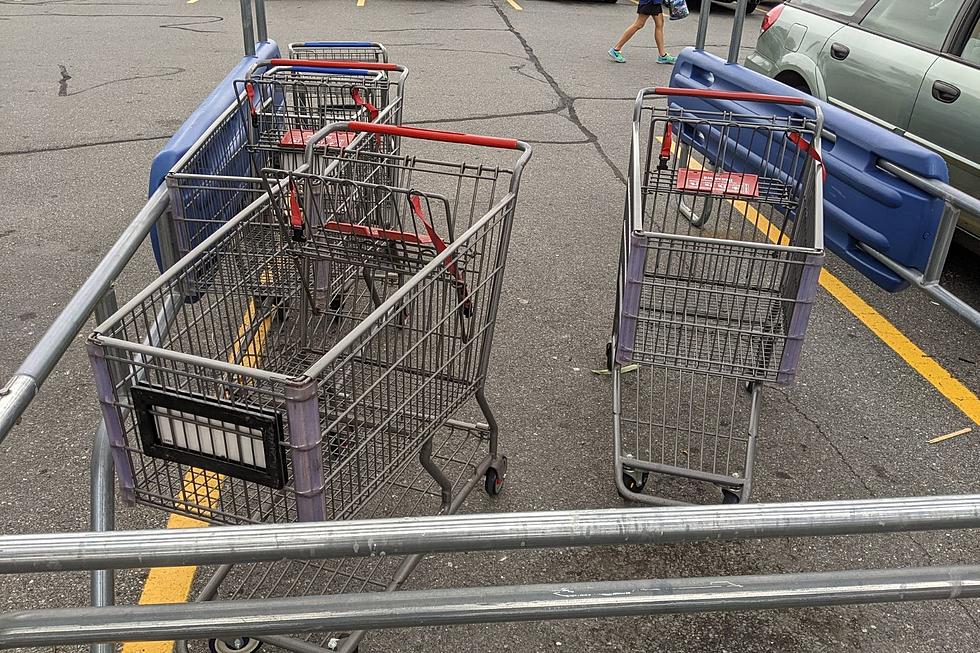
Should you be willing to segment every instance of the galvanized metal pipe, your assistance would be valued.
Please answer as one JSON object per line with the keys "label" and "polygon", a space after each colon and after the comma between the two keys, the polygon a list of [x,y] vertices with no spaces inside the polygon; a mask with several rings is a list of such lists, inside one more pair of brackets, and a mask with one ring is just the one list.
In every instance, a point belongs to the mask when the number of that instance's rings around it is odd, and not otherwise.
{"label": "galvanized metal pipe", "polygon": [[197,529],[152,530],[105,533],[71,533],[11,535],[0,538],[0,573],[12,573],[235,563],[289,559],[315,559],[452,552],[624,544],[660,544],[672,542],[856,534],[945,529],[980,528],[980,495],[842,501],[757,504],[461,515],[314,523],[275,524]]}
{"label": "galvanized metal pipe", "polygon": [[975,215],[980,215],[980,199],[972,196],[939,180],[925,178],[915,174],[889,161],[880,160],[876,163],[880,168],[935,197],[939,198],[951,203],[958,208]]}
{"label": "galvanized metal pipe", "polygon": [[[91,506],[90,525],[92,531],[97,532],[113,531],[114,525],[114,494],[113,477],[114,467],[105,422],[101,421],[94,437],[90,475],[90,502]],[[99,569],[92,572],[90,582],[90,600],[92,606],[101,607],[113,605],[115,601],[114,594],[114,571],[110,569]],[[114,645],[101,643],[91,646],[91,653],[114,653]]]}
{"label": "galvanized metal pipe", "polygon": [[255,45],[255,36],[252,9],[252,0],[240,0],[240,7],[244,46],[244,52],[246,56],[253,56],[256,54]]}
{"label": "galvanized metal pipe", "polygon": [[936,283],[926,283],[922,275],[916,271],[900,264],[863,243],[857,243],[860,248],[900,277],[919,288],[938,303],[948,309],[966,322],[973,328],[980,332],[980,312],[942,286]]}
{"label": "galvanized metal pipe", "polygon": [[980,311],[941,286],[941,276],[956,227],[959,211],[966,211],[974,215],[980,215],[980,200],[939,180],[924,178],[888,161],[878,160],[878,167],[932,196],[944,201],[945,205],[924,272],[920,272],[898,263],[862,242],[858,244],[863,250],[905,280],[919,287],[938,303],[947,308],[975,329],[980,330]]}
{"label": "galvanized metal pipe", "polygon": [[980,597],[980,566],[869,570],[762,576],[742,576],[516,586],[353,594],[280,599],[26,611],[0,616],[0,648],[86,643],[97,641],[191,639],[210,637],[262,636],[295,633],[542,620],[769,609]]}
{"label": "galvanized metal pipe", "polygon": [[710,14],[711,0],[704,0],[700,3],[698,27],[695,44],[696,50],[704,50],[705,48]]}
{"label": "galvanized metal pipe", "polygon": [[268,40],[267,17],[265,7],[265,0],[254,0],[256,29],[257,33],[257,38],[259,42],[264,42]]}
{"label": "galvanized metal pipe", "polygon": [[[748,2],[748,0],[738,0],[735,12],[727,63],[731,64],[737,63],[740,50],[741,43]],[[703,1],[710,4],[710,0]]]}
{"label": "galvanized metal pipe", "polygon": [[960,213],[960,210],[949,202],[945,202],[939,225],[922,278],[923,285],[939,284],[945,266],[949,250],[952,243]]}
{"label": "galvanized metal pipe", "polygon": [[4,440],[28,406],[50,373],[68,348],[112,283],[128,263],[168,205],[168,196],[165,186],[161,186],[153,194],[135,218],[120,236],[82,286],[72,298],[22,363],[14,375],[0,391],[0,443]]}

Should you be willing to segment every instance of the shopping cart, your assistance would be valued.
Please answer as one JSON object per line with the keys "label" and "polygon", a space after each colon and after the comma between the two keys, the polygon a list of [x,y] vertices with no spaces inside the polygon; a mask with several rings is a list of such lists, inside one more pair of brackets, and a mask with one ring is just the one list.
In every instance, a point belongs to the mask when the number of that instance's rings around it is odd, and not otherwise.
{"label": "shopping cart", "polygon": [[288,44],[289,58],[311,60],[319,59],[328,60],[347,60],[373,62],[388,62],[387,51],[383,44],[374,42],[342,41],[308,41],[304,42],[295,42]]}
{"label": "shopping cart", "polygon": [[[305,136],[335,121],[356,118],[390,124],[400,124],[402,115],[402,93],[407,72],[403,67],[387,64],[385,71],[362,69],[359,62],[317,62],[314,73],[298,73],[289,65],[277,65],[252,80],[252,104],[246,89],[247,81],[240,81],[238,99],[176,164],[166,178],[172,207],[169,229],[161,230],[161,248],[169,253],[169,260],[178,260],[266,191],[259,173],[264,167],[298,167],[304,160]],[[397,140],[357,139],[345,136],[334,137],[334,146],[359,147],[385,147],[390,151],[397,151]],[[303,130],[290,132],[286,124],[301,124]],[[313,99],[328,101],[321,109],[312,105]],[[297,101],[310,109],[300,117]],[[364,71],[367,75],[350,74]]]}
{"label": "shopping cart", "polygon": [[[479,481],[491,496],[501,491],[507,459],[498,452],[496,423],[483,392],[520,176],[531,150],[520,141],[350,121],[322,129],[306,147],[312,159],[316,143],[339,132],[398,138],[413,144],[408,155],[345,148],[321,156],[335,159],[331,176],[299,171],[265,171],[270,191],[217,230],[180,262],[96,329],[89,349],[124,499],[210,522],[227,524],[348,519],[369,514],[397,514],[414,506],[392,497],[403,490],[416,497],[436,493],[435,511],[452,512]],[[269,573],[294,574],[260,565],[253,570],[218,571],[236,581],[211,580],[203,597],[238,582],[234,595],[255,591]],[[342,588],[395,589],[419,560],[410,557],[399,564],[392,579],[382,583],[359,567],[348,574]],[[296,583],[297,591],[336,591],[337,573],[302,574],[321,588]],[[147,345],[153,322],[162,314],[171,323],[158,346]],[[459,422],[455,417],[463,410],[480,411],[486,423]],[[417,483],[411,466],[416,456],[429,481]],[[295,586],[284,581],[271,585],[280,592]],[[486,154],[478,164],[467,160],[477,151]],[[454,154],[451,162],[435,159],[439,152]],[[497,151],[521,151],[517,161]]]}
{"label": "shopping cart", "polygon": [[[388,63],[287,59],[274,59],[257,62],[236,87],[250,99],[241,106],[249,111],[248,128],[251,151],[277,153],[271,162],[273,167],[291,169],[302,164],[302,152],[312,133],[336,121],[370,121],[375,119],[380,111],[402,95],[402,90],[408,71],[403,67]],[[345,145],[349,134],[333,133],[324,144],[336,147]]]}
{"label": "shopping cart", "polygon": [[[823,260],[822,167],[818,151],[823,118],[817,104],[799,98],[670,88],[641,90],[635,103],[629,180],[614,334],[608,350],[613,377],[615,472],[620,493],[631,499],[664,504],[679,502],[641,493],[650,472],[709,482],[722,488],[724,502],[744,501],[749,497],[760,415],[760,390],[763,383],[788,384],[794,378]],[[750,113],[735,102],[792,106],[794,111],[775,116]],[[698,109],[697,98],[732,101],[731,111]],[[636,374],[623,376],[624,365],[637,365]]]}

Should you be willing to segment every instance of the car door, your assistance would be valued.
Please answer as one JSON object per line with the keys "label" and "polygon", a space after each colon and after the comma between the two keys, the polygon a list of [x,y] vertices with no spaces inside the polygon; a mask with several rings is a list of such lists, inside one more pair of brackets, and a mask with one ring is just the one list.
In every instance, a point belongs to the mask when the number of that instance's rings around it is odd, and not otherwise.
{"label": "car door", "polygon": [[[951,184],[973,196],[980,197],[980,20],[977,15],[980,11],[980,1],[974,12],[964,24],[960,36],[951,43],[949,54],[938,58],[926,73],[917,98],[907,135],[938,151],[947,160]],[[980,239],[980,217],[962,215],[960,225],[975,238]]]}
{"label": "car door", "polygon": [[965,0],[880,0],[867,9],[858,25],[847,25],[833,35],[823,47],[818,64],[823,73],[828,99],[868,114],[889,125],[905,130],[910,122],[918,91],[926,74],[936,62],[953,24]]}

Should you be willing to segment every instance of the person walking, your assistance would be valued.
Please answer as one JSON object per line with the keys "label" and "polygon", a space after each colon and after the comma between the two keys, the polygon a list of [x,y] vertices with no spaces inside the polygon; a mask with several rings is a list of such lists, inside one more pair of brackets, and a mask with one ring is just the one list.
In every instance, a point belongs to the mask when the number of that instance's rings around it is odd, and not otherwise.
{"label": "person walking", "polygon": [[655,27],[654,35],[658,53],[657,63],[666,64],[673,64],[677,58],[667,53],[664,43],[664,21],[662,0],[639,0],[636,20],[625,31],[617,43],[608,52],[611,58],[618,63],[625,63],[627,59],[622,55],[621,50],[630,39],[645,26],[649,18],[653,16]]}

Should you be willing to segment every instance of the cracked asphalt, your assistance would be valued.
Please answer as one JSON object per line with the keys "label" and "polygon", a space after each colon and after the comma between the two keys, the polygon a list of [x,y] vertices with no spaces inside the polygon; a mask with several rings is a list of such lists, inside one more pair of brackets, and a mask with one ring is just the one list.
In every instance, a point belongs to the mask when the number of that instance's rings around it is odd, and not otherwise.
{"label": "cracked asphalt", "polygon": [[[474,492],[465,511],[512,511],[621,506],[611,472],[611,391],[608,379],[589,373],[602,365],[612,308],[632,101],[639,88],[666,83],[670,68],[656,65],[651,33],[639,34],[625,51],[629,64],[614,65],[604,53],[632,18],[634,4],[523,0],[520,12],[503,0],[354,0],[271,0],[268,5],[270,35],[277,40],[359,39],[384,41],[393,60],[410,67],[405,123],[527,139],[535,148],[521,191],[487,390],[502,427],[502,446],[512,462],[505,492],[493,500]],[[0,60],[5,92],[0,98],[0,278],[5,284],[0,296],[0,376],[8,376],[143,203],[151,157],[241,54],[238,3],[230,0],[170,1],[0,0]],[[794,387],[765,390],[754,501],[787,501],[976,492],[980,462],[980,429],[823,289],[809,329],[802,370]],[[362,651],[621,651],[980,651],[980,602],[946,602],[401,630],[369,634]],[[976,562],[975,532],[935,532],[869,537],[800,539],[440,556],[426,559],[408,583],[415,588],[612,579],[723,575]],[[83,529],[87,523],[89,448],[98,410],[80,337],[12,436],[0,446],[5,472],[0,479],[0,531],[9,534]],[[980,392],[978,336],[949,314],[914,292],[888,296],[830,256],[828,268],[973,392]],[[0,602],[5,610],[82,605],[88,597],[84,574],[0,577]],[[980,286],[975,258],[957,249],[947,272],[952,285],[978,305]],[[122,299],[153,279],[152,255],[145,246],[117,285]],[[119,507],[119,528],[163,527],[165,516],[144,509]],[[715,5],[709,49],[726,52],[733,10]],[[670,51],[694,43],[696,17],[666,26]],[[119,573],[118,601],[136,602],[146,571]],[[762,16],[753,14],[745,27],[743,47],[751,48]],[[975,432],[932,446],[926,440],[966,427]]]}

